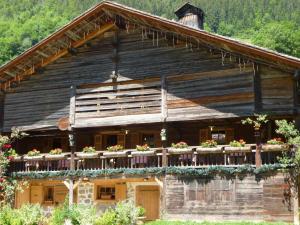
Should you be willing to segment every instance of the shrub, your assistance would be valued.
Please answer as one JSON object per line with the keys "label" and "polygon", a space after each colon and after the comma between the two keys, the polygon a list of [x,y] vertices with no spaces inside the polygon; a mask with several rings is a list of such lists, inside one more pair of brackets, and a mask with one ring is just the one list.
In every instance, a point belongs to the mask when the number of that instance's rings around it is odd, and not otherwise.
{"label": "shrub", "polygon": [[95,225],[115,225],[116,223],[116,212],[114,210],[108,209],[110,210],[106,210],[104,214],[99,218],[98,218],[94,224]]}
{"label": "shrub", "polygon": [[46,220],[43,214],[43,210],[40,205],[35,205],[25,204],[19,209],[13,209],[9,206],[5,206],[1,208],[0,215],[0,224],[3,225],[36,225],[43,224]]}

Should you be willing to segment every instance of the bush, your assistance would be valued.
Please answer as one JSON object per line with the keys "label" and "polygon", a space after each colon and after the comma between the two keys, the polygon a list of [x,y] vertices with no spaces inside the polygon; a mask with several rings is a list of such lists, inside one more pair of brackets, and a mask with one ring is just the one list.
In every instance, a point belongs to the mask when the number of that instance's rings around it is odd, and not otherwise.
{"label": "bush", "polygon": [[115,211],[110,209],[110,210],[105,211],[105,213],[99,218],[98,218],[94,224],[95,225],[115,225],[116,219],[116,215]]}
{"label": "bush", "polygon": [[69,207],[67,201],[66,200],[64,204],[63,205],[56,208],[54,210],[50,219],[50,225],[63,225],[66,220],[70,220],[72,223],[72,225],[93,225],[96,219],[96,211],[94,207],[90,206],[88,207],[74,204],[72,207]]}
{"label": "bush", "polygon": [[94,225],[117,225],[115,224],[122,225],[132,225],[137,224],[138,217],[144,215],[145,211],[143,208],[139,207],[135,207],[134,203],[131,201],[125,201],[117,203],[115,209],[110,209],[106,210],[104,214],[97,220],[96,221]]}
{"label": "bush", "polygon": [[1,208],[0,215],[0,224],[3,225],[37,225],[42,224],[46,220],[43,214],[43,210],[40,205],[35,205],[25,204],[19,209],[14,209],[9,206],[5,206]]}

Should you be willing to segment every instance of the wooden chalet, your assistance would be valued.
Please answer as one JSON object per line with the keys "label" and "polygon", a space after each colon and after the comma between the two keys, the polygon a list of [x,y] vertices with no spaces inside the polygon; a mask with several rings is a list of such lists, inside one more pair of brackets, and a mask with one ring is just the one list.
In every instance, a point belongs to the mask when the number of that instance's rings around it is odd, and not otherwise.
{"label": "wooden chalet", "polygon": [[[11,164],[9,172],[22,176],[30,176],[30,185],[24,192],[16,194],[16,208],[26,202],[42,204],[47,210],[63,202],[69,192],[71,201],[83,204],[94,204],[102,210],[121,200],[130,199],[146,208],[147,219],[152,220],[160,218],[183,219],[218,219],[279,220],[292,221],[297,201],[287,200],[285,193],[289,191],[282,174],[257,182],[254,176],[248,176],[242,180],[237,179],[231,180],[216,178],[207,183],[192,177],[188,182],[180,177],[172,175],[158,176],[150,173],[133,175],[119,174],[110,175],[108,171],[118,170],[139,171],[143,169],[178,168],[202,169],[211,166],[237,168],[248,163],[254,167],[263,164],[274,165],[283,149],[258,151],[252,126],[242,125],[241,120],[256,113],[268,113],[270,121],[262,131],[261,143],[276,137],[274,120],[282,118],[298,120],[300,82],[300,59],[285,55],[202,30],[204,14],[202,10],[189,4],[185,5],[177,11],[178,21],[172,21],[112,2],[105,1],[92,8],[0,68],[0,127],[2,133],[9,133],[12,127],[19,127],[30,135],[14,145],[19,155]],[[244,139],[247,143],[244,149],[228,148],[229,141]],[[219,144],[215,149],[202,149],[200,143],[211,139]],[[173,149],[170,144],[184,141],[190,146],[183,149]],[[124,151],[106,152],[108,146],[120,145],[124,147]],[[95,147],[96,153],[83,154],[82,149],[87,146]],[[64,154],[49,156],[49,150],[61,148]],[[150,147],[149,151],[139,152],[135,146],[145,144]],[[26,153],[36,148],[42,155],[28,157]],[[258,164],[255,156],[260,152],[262,161]],[[82,176],[66,176],[71,172]],[[100,176],[87,176],[96,172]]]}

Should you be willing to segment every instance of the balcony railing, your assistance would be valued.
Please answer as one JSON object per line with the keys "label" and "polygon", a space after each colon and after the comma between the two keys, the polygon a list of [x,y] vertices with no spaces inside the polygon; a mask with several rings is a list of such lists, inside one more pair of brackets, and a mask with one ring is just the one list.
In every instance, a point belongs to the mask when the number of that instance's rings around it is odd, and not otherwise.
{"label": "balcony railing", "polygon": [[[221,166],[233,166],[249,164],[250,165],[255,165],[255,145],[247,145],[246,148],[234,148],[227,146],[219,146],[215,148],[202,148],[198,146],[190,147],[183,149],[166,148],[164,152],[162,148],[152,149],[148,151],[125,150],[120,152],[114,152],[100,151],[93,153],[87,153],[77,152],[74,159],[75,165],[75,170],[92,170],[127,168],[146,168],[167,166],[171,167],[175,166],[180,167],[205,167],[218,165]],[[31,157],[22,156],[20,157],[16,157],[11,163],[10,168],[10,172],[48,171],[59,171],[70,170],[71,160],[71,153],[64,153],[61,155],[56,155],[52,156],[48,154],[43,154],[39,156]],[[278,147],[264,148],[263,147],[261,152],[262,164],[273,164],[278,163],[278,156],[281,156],[283,151],[289,150],[283,146],[276,146]]]}

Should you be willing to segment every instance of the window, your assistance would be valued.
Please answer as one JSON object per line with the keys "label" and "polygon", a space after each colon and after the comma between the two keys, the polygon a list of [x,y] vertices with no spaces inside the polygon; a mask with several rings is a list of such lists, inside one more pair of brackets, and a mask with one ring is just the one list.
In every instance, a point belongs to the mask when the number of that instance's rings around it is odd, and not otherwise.
{"label": "window", "polygon": [[146,144],[150,147],[155,147],[155,139],[154,134],[142,134],[142,144]]}
{"label": "window", "polygon": [[44,198],[44,202],[48,202],[52,203],[54,200],[54,187],[52,186],[50,187],[45,187]]}
{"label": "window", "polygon": [[97,186],[97,200],[115,200],[115,187],[113,186]]}
{"label": "window", "polygon": [[117,135],[107,135],[107,144],[106,142],[107,146],[105,147],[113,146],[118,144],[118,139]]}
{"label": "window", "polygon": [[211,134],[212,140],[214,140],[219,144],[225,144],[226,142],[226,134],[225,130],[218,130],[216,131],[212,131]]}
{"label": "window", "polygon": [[62,148],[61,138],[54,138],[53,141],[52,147],[53,149],[58,148]]}

